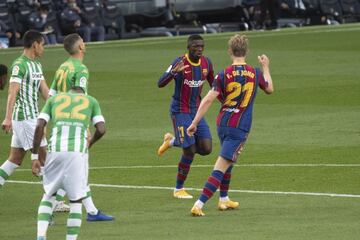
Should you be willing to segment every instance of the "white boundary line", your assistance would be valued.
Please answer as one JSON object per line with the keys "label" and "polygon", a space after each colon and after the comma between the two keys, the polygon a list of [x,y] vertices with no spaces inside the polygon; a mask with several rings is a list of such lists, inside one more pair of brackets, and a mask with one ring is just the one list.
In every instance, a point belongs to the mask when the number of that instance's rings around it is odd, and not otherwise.
{"label": "white boundary line", "polygon": [[[326,193],[304,192],[290,192],[272,191],[268,191],[246,190],[234,190],[230,189],[229,192],[239,193],[260,194],[283,195],[290,195],[313,196],[333,197],[344,198],[360,198],[360,195],[348,194]],[[104,184],[91,184],[89,185],[93,187],[110,188],[133,189],[138,189],[159,190],[171,190],[175,189],[172,187],[150,186],[123,185]],[[20,181],[10,180],[6,183],[25,184],[36,185],[40,185],[41,183],[42,182]],[[202,191],[202,189],[194,188],[187,188],[187,190]]]}
{"label": "white boundary line", "polygon": [[[360,164],[238,164],[233,166],[238,167],[264,167],[262,168],[271,167],[360,167]],[[150,166],[152,165],[147,166],[137,165],[139,166],[134,165],[136,166],[112,166],[94,167],[90,167],[90,170],[95,170],[116,169],[144,169],[163,168],[176,168],[179,166],[175,165],[158,165]],[[215,166],[213,165],[193,165],[190,167],[195,168],[207,168]],[[15,171],[29,171],[32,169],[19,169]]]}

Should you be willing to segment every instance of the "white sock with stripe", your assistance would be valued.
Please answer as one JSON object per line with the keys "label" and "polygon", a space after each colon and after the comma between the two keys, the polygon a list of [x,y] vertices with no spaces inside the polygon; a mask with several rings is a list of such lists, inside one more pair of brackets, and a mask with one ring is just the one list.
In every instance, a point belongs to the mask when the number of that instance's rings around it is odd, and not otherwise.
{"label": "white sock with stripe", "polygon": [[55,203],[54,205],[53,203],[53,211],[54,211],[56,207],[59,203],[59,202],[63,202],[64,200],[64,198],[66,194],[65,190],[61,189],[59,189],[56,194]]}
{"label": "white sock with stripe", "polygon": [[82,200],[82,202],[86,210],[86,212],[92,215],[96,215],[98,212],[98,210],[94,204],[92,198],[90,188],[91,187],[87,186],[87,197]]}
{"label": "white sock with stripe", "polygon": [[70,203],[70,211],[69,216],[67,222],[67,231],[66,240],[76,240],[78,236],[80,229],[82,221],[82,204],[80,203]]}
{"label": "white sock with stripe", "polygon": [[4,185],[6,180],[8,179],[11,174],[15,171],[15,169],[19,167],[19,165],[13,163],[8,160],[6,160],[2,165],[0,168],[0,186]]}
{"label": "white sock with stripe", "polygon": [[45,193],[39,205],[38,212],[37,231],[37,236],[40,237],[45,237],[49,224],[49,222],[51,219],[53,211],[53,206],[55,201],[55,197],[48,197]]}
{"label": "white sock with stripe", "polygon": [[66,194],[65,190],[61,189],[59,189],[56,194],[56,200],[59,201],[63,201]]}

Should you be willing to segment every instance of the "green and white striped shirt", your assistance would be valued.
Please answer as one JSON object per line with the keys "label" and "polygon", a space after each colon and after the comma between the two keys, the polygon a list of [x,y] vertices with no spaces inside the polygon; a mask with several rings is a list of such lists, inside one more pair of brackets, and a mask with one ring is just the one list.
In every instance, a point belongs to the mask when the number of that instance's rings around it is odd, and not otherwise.
{"label": "green and white striped shirt", "polygon": [[94,125],[100,122],[105,122],[103,117],[101,111],[98,101],[94,98],[88,95],[77,93],[70,92],[66,93],[61,93],[49,98],[42,110],[38,118],[47,121],[52,120],[52,125],[51,136],[49,141],[48,150],[50,152],[79,152],[86,153],[88,152],[87,141],[87,129],[91,120]]}
{"label": "green and white striped shirt", "polygon": [[82,87],[87,95],[87,89],[89,76],[89,72],[87,67],[78,59],[71,57],[65,61],[58,69],[55,74],[55,76],[49,90],[49,95],[53,96],[54,95],[61,92],[67,92],[74,86]]}
{"label": "green and white striped shirt", "polygon": [[38,94],[40,86],[40,82],[44,80],[42,69],[40,62],[28,58],[24,55],[22,55],[14,61],[11,67],[11,72],[10,83],[15,82],[20,84],[20,89],[17,95],[12,117],[13,120],[21,121],[22,120],[35,119],[38,115],[39,111],[38,106]]}

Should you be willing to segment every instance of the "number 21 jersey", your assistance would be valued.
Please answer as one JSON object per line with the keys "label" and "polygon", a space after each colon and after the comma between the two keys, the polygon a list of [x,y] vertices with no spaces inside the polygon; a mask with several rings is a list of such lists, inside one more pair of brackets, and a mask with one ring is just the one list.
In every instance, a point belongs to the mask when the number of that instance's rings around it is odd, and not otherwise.
{"label": "number 21 jersey", "polygon": [[217,125],[221,126],[237,128],[249,132],[251,127],[253,106],[258,86],[263,89],[267,88],[267,83],[264,78],[262,72],[258,69],[244,63],[240,65],[232,65],[219,72],[213,83],[213,89],[220,93],[218,98],[222,104],[220,111],[217,118]]}

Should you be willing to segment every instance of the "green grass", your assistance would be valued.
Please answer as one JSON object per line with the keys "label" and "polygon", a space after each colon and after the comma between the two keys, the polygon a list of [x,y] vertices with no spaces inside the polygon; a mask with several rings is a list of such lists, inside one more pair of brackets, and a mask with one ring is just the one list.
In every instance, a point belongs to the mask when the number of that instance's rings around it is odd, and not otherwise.
{"label": "green grass", "polygon": [[[172,130],[168,110],[174,84],[162,89],[157,88],[157,80],[173,59],[186,51],[186,37],[130,40],[88,45],[85,63],[90,70],[89,93],[98,98],[107,121],[107,135],[91,150],[90,163],[91,167],[118,166],[155,166],[151,168],[136,168],[94,169],[90,171],[90,183],[99,184],[160,187],[149,189],[92,187],[94,201],[99,208],[116,216],[116,222],[98,223],[83,223],[79,239],[95,240],[110,239],[239,239],[253,240],[274,239],[314,239],[318,240],[339,239],[350,240],[357,239],[360,233],[360,198],[273,194],[269,193],[232,192],[231,197],[241,202],[240,210],[221,212],[216,211],[217,195],[208,202],[204,210],[207,215],[203,218],[193,218],[188,215],[194,200],[180,201],[172,198],[170,187],[174,186],[177,164],[181,151],[173,148],[160,159],[155,154],[164,132]],[[275,90],[273,95],[258,94],[255,105],[253,127],[249,139],[234,171],[231,187],[235,190],[347,194],[360,196],[360,166],[346,164],[359,164],[360,147],[360,69],[359,23],[332,27],[314,27],[264,32],[249,32],[251,50],[247,62],[257,66],[256,56],[263,53],[270,57]],[[0,191],[0,237],[7,240],[18,239],[35,239],[37,209],[42,193],[41,185],[35,184],[8,183]],[[209,165],[192,168],[186,186],[200,190],[211,170],[219,149],[215,128],[215,119],[219,106],[217,102],[206,116],[214,138],[213,153],[205,157],[197,156],[193,165]],[[231,34],[205,35],[206,53],[212,60],[217,71],[231,63],[226,51],[227,41]],[[57,67],[67,56],[61,47],[52,47],[47,49],[41,61],[49,84]],[[64,239],[66,219],[66,214],[56,214],[56,225],[49,229],[49,239]],[[37,181],[29,171],[30,161],[27,157],[22,166],[24,170],[15,172],[10,178],[16,181]],[[0,61],[8,65],[22,52],[21,48],[0,51]],[[0,156],[1,162],[7,158],[10,136],[0,132]],[[4,116],[7,96],[5,90],[0,96],[0,116]],[[345,164],[342,166],[299,166],[293,164]],[[252,165],[254,164],[290,164],[285,166]],[[191,190],[195,197],[199,196],[199,190]]]}

